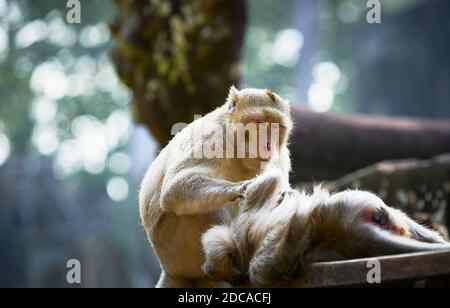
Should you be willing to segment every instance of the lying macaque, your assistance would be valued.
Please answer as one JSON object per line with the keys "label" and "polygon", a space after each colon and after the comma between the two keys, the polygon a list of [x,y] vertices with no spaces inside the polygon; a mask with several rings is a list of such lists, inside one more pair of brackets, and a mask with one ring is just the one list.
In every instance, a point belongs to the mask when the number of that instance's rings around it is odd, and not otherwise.
{"label": "lying macaque", "polygon": [[215,226],[203,235],[202,242],[206,260],[202,268],[207,275],[218,281],[225,281],[235,285],[270,286],[300,278],[309,264],[313,262],[335,261],[347,259],[442,249],[450,249],[450,245],[439,234],[420,225],[409,218],[403,213],[385,205],[381,199],[371,193],[363,191],[348,191],[332,194],[318,187],[312,194],[287,189],[282,174],[276,171],[270,171],[256,179],[248,188],[245,199],[241,202],[239,215],[235,221],[228,225]]}

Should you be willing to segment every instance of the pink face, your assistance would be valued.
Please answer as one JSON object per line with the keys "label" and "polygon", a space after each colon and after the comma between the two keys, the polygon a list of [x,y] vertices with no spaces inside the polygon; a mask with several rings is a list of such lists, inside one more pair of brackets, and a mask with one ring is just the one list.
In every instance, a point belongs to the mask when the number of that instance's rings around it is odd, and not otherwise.
{"label": "pink face", "polygon": [[409,233],[407,227],[402,225],[400,222],[395,221],[393,217],[389,213],[386,209],[382,208],[376,208],[370,207],[363,212],[363,220],[368,223],[375,225],[380,228],[387,231],[400,236],[405,236]]}

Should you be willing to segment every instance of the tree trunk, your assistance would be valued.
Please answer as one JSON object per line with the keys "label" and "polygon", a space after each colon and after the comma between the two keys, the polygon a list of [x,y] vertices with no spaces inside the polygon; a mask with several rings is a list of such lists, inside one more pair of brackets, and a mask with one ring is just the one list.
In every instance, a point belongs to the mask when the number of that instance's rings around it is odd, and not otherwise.
{"label": "tree trunk", "polygon": [[246,13],[244,0],[174,0],[166,1],[116,0],[119,14],[111,28],[117,42],[117,46],[112,55],[112,59],[123,82],[130,87],[134,95],[135,119],[148,127],[158,142],[163,145],[172,138],[171,129],[175,123],[191,123],[195,115],[204,115],[223,103],[229,87],[239,82],[239,61],[244,32]]}
{"label": "tree trunk", "polygon": [[327,113],[317,113],[303,109],[294,109],[293,114],[296,125],[291,141],[291,150],[293,161],[293,182],[333,180],[357,170],[385,160],[411,158],[428,159],[443,153],[450,153],[450,122],[429,121],[425,120],[366,116],[346,116]]}

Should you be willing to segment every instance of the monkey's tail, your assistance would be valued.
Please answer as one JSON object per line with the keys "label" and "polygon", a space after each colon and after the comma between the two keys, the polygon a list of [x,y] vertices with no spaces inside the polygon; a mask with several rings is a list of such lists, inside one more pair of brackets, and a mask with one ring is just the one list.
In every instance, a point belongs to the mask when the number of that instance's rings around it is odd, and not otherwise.
{"label": "monkey's tail", "polygon": [[216,226],[208,230],[202,237],[202,244],[205,257],[205,262],[202,268],[205,274],[214,279],[234,283],[232,282],[242,280],[243,274],[237,265],[239,256],[237,246],[234,239],[232,230],[229,226],[219,225],[221,226]]}

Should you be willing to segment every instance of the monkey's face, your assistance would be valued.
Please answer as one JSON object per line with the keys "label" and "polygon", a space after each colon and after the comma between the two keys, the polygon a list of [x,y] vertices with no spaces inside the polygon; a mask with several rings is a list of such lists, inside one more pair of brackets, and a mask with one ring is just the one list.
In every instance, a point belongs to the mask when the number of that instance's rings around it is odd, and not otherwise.
{"label": "monkey's face", "polygon": [[226,103],[229,111],[230,124],[233,126],[236,151],[243,150],[248,164],[259,168],[262,163],[268,163],[279,158],[281,149],[287,146],[288,137],[292,128],[292,122],[289,103],[270,90],[252,89],[247,89],[239,91],[232,86]]}
{"label": "monkey's face", "polygon": [[331,261],[343,259],[379,256],[439,249],[449,249],[450,245],[436,232],[422,226],[415,222],[402,212],[387,206],[382,200],[375,195],[364,191],[347,191],[330,196],[327,202],[312,209],[309,219],[316,220],[310,232],[314,235],[310,243],[311,249],[308,257],[309,261]]}

